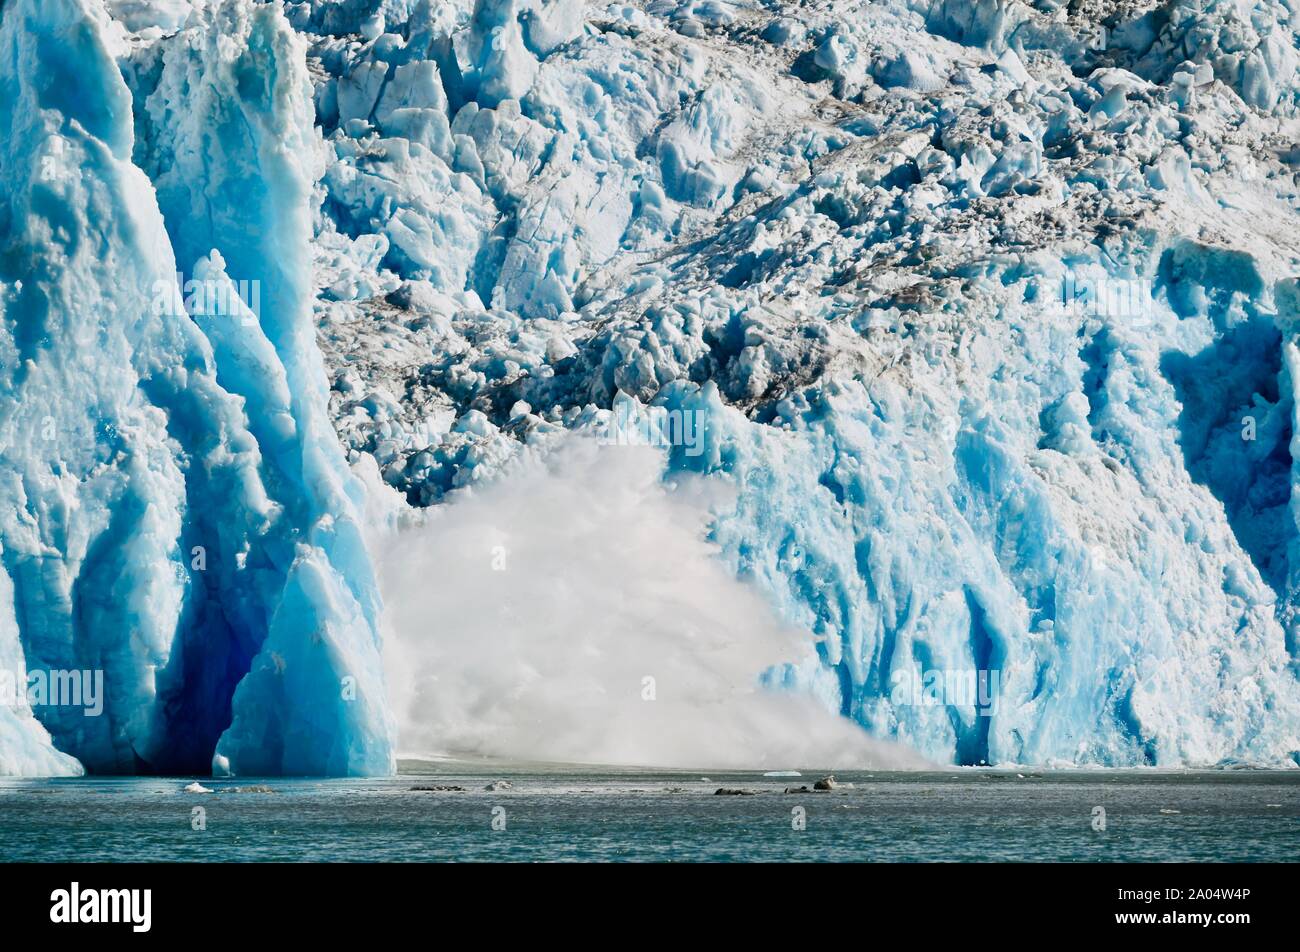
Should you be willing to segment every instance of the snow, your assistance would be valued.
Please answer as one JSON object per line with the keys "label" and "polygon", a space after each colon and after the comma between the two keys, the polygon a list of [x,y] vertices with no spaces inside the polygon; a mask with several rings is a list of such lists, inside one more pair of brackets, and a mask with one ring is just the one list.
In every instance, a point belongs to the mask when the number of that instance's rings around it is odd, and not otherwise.
{"label": "snow", "polygon": [[[1003,0],[627,0],[297,0],[280,5],[241,0],[11,0],[0,22],[0,232],[11,249],[0,275],[0,580],[0,662],[18,669],[103,667],[109,705],[91,725],[77,711],[0,709],[0,773],[160,770],[230,773],[373,773],[391,770],[394,728],[378,637],[385,620],[364,535],[512,483],[523,461],[583,459],[566,448],[585,435],[622,454],[628,427],[660,456],[665,487],[688,477],[718,489],[706,524],[713,560],[803,638],[800,659],[752,671],[758,682],[946,763],[1158,765],[1300,764],[1300,513],[1294,457],[1300,130],[1300,20],[1284,0],[1053,4]],[[929,672],[997,671],[997,705],[918,703],[893,689]],[[690,421],[690,446],[652,420]],[[509,666],[488,680],[510,694]]]}

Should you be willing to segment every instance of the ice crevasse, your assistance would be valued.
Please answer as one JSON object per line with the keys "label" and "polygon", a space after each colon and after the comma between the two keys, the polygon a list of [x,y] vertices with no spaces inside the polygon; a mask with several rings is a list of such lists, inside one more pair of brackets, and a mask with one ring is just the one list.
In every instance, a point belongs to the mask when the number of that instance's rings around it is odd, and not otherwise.
{"label": "ice crevasse", "polygon": [[[309,274],[313,169],[311,98],[300,44],[277,7],[227,1],[195,13],[203,22],[159,64],[176,96],[146,105],[161,115],[148,149],[160,162],[152,180],[136,161],[138,111],[115,59],[107,7],[94,0],[7,0],[0,8],[0,511],[0,660],[14,671],[102,671],[104,699],[99,717],[73,706],[12,703],[0,708],[0,774],[102,772],[227,772],[239,774],[356,774],[388,772],[394,763],[378,658],[377,595],[355,513],[359,495],[326,414],[326,380],[313,336]],[[232,287],[226,272],[257,277],[255,296]]]}

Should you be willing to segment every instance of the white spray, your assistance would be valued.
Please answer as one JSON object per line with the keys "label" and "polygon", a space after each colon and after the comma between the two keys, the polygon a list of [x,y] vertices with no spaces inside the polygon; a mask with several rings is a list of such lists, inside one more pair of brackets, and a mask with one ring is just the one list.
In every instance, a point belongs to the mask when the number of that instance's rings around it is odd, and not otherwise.
{"label": "white spray", "polygon": [[524,462],[515,474],[430,510],[424,524],[375,541],[388,613],[386,665],[401,750],[407,755],[475,755],[534,761],[654,766],[754,768],[919,766],[918,757],[874,739],[812,699],[761,689],[757,677],[770,664],[812,658],[811,636],[781,625],[760,595],[735,578],[704,539],[709,500],[702,479],[665,486],[662,453],[647,447],[599,447],[593,439],[570,438],[558,450]]}

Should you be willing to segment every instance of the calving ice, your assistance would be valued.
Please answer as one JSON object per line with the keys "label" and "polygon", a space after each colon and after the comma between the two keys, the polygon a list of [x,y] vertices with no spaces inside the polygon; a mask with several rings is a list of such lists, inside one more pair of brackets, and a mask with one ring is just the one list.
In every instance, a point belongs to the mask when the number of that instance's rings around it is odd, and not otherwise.
{"label": "calving ice", "polygon": [[139,933],[148,932],[151,927],[151,889],[139,889],[82,888],[75,880],[68,889],[56,889],[51,894],[50,922],[61,924],[130,924],[133,931]]}

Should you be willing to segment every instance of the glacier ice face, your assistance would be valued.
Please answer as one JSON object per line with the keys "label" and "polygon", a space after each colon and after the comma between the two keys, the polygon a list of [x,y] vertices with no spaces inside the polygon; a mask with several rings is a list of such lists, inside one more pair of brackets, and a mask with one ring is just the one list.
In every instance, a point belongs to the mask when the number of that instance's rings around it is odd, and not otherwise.
{"label": "glacier ice face", "polygon": [[27,697],[27,671],[22,648],[14,634],[18,631],[13,611],[13,585],[4,571],[0,571],[0,645],[0,693],[0,776],[57,776],[82,774],[84,768],[76,759],[56,749],[48,732],[34,715]]}
{"label": "glacier ice face", "polygon": [[[819,657],[765,672],[770,687],[812,694],[872,731],[949,762],[1200,765],[1239,761],[1293,765],[1300,759],[1293,371],[1295,364],[1297,22],[1283,2],[1054,5],[1003,0],[888,3],[677,0],[585,5],[578,29],[566,5],[465,0],[457,3],[299,3],[289,17],[308,39],[320,129],[330,146],[317,248],[320,336],[332,377],[331,411],[353,461],[375,459],[384,480],[417,505],[431,505],[507,474],[521,454],[550,452],[565,431],[594,432],[617,444],[627,403],[703,421],[703,453],[665,438],[669,474],[694,472],[738,491],[715,515],[710,535],[735,574],[759,586],[786,620],[805,629]],[[923,704],[901,688],[930,672],[996,672],[997,710],[969,703]],[[539,21],[556,39],[532,38]]]}
{"label": "glacier ice face", "polygon": [[[389,770],[393,758],[377,639],[381,610],[360,527],[388,486],[418,508],[467,495],[550,453],[560,468],[572,433],[658,447],[666,486],[685,476],[728,490],[708,529],[722,564],[806,636],[806,657],[753,675],[942,762],[1108,764],[1300,763],[1300,538],[1293,453],[1299,267],[1297,18],[1283,0],[1124,2],[757,0],[195,0],[10,0],[0,22],[3,362],[0,471],[0,660],[17,670],[102,667],[110,701],[101,719],[47,706],[0,708],[4,771],[156,769],[350,773]],[[997,675],[996,706],[913,692],[933,672]]]}
{"label": "glacier ice face", "polygon": [[[326,412],[326,384],[312,332],[309,273],[313,171],[302,163],[313,141],[306,69],[293,32],[276,8],[231,0],[195,9],[146,73],[157,85],[142,103],[140,74],[133,95],[113,55],[124,39],[101,5],[84,0],[16,1],[0,10],[0,89],[6,126],[0,154],[3,350],[0,540],[7,579],[0,644],[19,669],[103,671],[107,699],[101,717],[67,705],[41,705],[17,725],[23,738],[3,760],[6,771],[148,771],[337,774],[387,772],[393,765],[377,641],[378,598],[355,513],[360,490],[345,466]],[[258,291],[250,296],[232,284],[231,272]]]}

